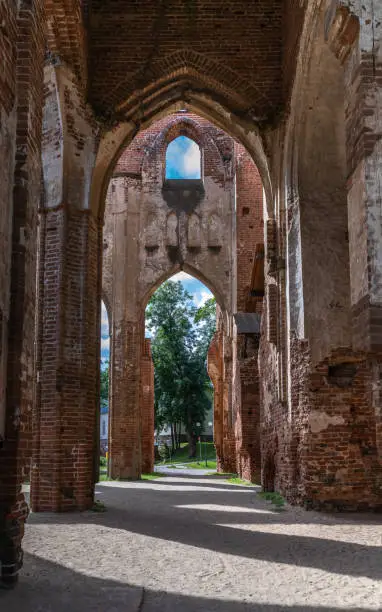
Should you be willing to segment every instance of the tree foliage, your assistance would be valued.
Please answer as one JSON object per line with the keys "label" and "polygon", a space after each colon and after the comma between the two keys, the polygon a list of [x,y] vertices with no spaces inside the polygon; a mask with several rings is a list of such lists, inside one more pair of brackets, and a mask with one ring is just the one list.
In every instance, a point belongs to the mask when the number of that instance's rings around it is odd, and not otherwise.
{"label": "tree foliage", "polygon": [[152,332],[152,353],[155,369],[155,410],[156,428],[160,430],[166,425],[170,426],[173,436],[173,446],[177,446],[177,435],[180,431],[180,425],[183,424],[188,436],[191,454],[195,453],[197,436],[203,428],[196,423],[204,424],[205,416],[211,405],[211,383],[206,372],[206,357],[209,344],[214,331],[215,309],[215,299],[210,300],[202,307],[198,309],[193,305],[192,297],[184,288],[181,282],[167,281],[158,289],[149,302],[146,312],[147,327]]}
{"label": "tree foliage", "polygon": [[104,369],[101,369],[100,378],[100,399],[101,407],[104,407],[108,405],[109,391],[109,365],[108,362]]}

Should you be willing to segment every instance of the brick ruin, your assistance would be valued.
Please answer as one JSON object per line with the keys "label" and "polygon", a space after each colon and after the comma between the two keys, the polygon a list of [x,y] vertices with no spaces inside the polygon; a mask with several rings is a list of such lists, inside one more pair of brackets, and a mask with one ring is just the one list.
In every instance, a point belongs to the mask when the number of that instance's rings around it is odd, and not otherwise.
{"label": "brick ruin", "polygon": [[[215,388],[214,432],[220,468],[262,481],[265,490],[279,490],[290,502],[317,509],[382,509],[382,235],[381,231],[382,7],[370,0],[301,0],[165,2],[136,3],[119,0],[0,0],[0,209],[0,499],[0,563],[2,584],[14,583],[22,563],[22,540],[28,509],[20,486],[30,474],[32,511],[81,511],[92,506],[98,461],[100,310],[102,296],[110,313],[112,329],[111,386],[111,473],[135,478],[151,464],[152,365],[149,346],[143,335],[143,308],[155,287],[177,270],[188,270],[212,288],[218,302],[218,327],[209,352],[209,372]],[[166,145],[182,132],[196,141],[204,155],[203,178],[191,188],[162,181]]]}
{"label": "brick ruin", "polygon": [[[103,296],[111,311],[111,377],[109,447],[110,461],[109,472],[112,477],[137,478],[143,470],[142,465],[153,467],[152,458],[153,423],[152,419],[151,444],[135,448],[148,410],[153,414],[153,392],[150,404],[137,401],[143,383],[136,374],[144,342],[144,312],[149,298],[163,281],[182,269],[204,282],[216,297],[219,310],[216,340],[226,355],[221,381],[216,386],[223,385],[221,396],[226,411],[224,438],[233,440],[232,457],[225,448],[218,461],[252,480],[260,470],[259,421],[258,340],[245,333],[238,333],[233,314],[240,312],[260,313],[263,294],[263,272],[261,277],[260,297],[251,297],[254,256],[263,252],[263,190],[260,175],[249,154],[227,134],[199,116],[183,110],[154,123],[152,127],[141,132],[123,152],[115,166],[106,197],[103,238]],[[168,144],[180,135],[192,138],[200,148],[202,160],[202,179],[165,180],[165,155]],[[216,405],[215,420],[220,411]],[[130,330],[124,340],[126,327]],[[216,433],[215,442],[220,449]],[[240,458],[236,466],[236,455]]]}

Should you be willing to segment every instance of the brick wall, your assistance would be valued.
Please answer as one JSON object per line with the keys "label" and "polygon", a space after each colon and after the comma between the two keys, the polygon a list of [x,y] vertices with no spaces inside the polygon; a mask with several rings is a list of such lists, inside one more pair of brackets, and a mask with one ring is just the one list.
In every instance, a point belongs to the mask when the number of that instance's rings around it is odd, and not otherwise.
{"label": "brick wall", "polygon": [[[259,173],[250,156],[242,146],[236,144],[236,236],[237,312],[260,312],[262,301],[262,296],[252,296],[253,282],[253,271],[256,265],[256,246],[264,243],[263,204],[263,188]],[[238,334],[234,337],[233,412],[233,431],[234,437],[235,471],[242,477],[251,481],[259,481],[260,471],[260,441],[259,437],[260,407],[258,364],[258,339],[251,335]]]}
{"label": "brick wall", "polygon": [[263,209],[263,189],[260,175],[250,156],[241,145],[236,144],[236,195],[237,217],[236,221],[237,265],[237,312],[245,312],[249,304],[254,260],[256,245],[264,242]]}
{"label": "brick wall", "polygon": [[15,101],[16,95],[16,74],[13,68],[16,64],[17,40],[16,9],[9,6],[4,0],[0,5],[0,18],[7,35],[0,38],[0,52],[3,59],[4,70],[0,77],[0,134],[1,152],[0,175],[0,239],[3,246],[0,257],[0,342],[1,346],[0,363],[0,429],[1,441],[4,437],[6,400],[5,396],[6,386],[7,343],[9,312],[9,302],[11,251],[11,227],[13,202],[12,196],[15,155],[16,107]]}
{"label": "brick wall", "polygon": [[31,504],[34,511],[60,511],[89,508],[93,502],[94,470],[94,457],[96,450],[95,432],[97,428],[99,396],[99,327],[100,291],[98,284],[100,256],[100,240],[101,234],[98,222],[88,211],[67,211],[63,206],[56,210],[43,210],[41,218],[40,240],[42,254],[39,275],[39,296],[40,320],[38,330],[38,390],[35,429],[38,433],[34,449]]}
{"label": "brick wall", "polygon": [[[138,477],[147,452],[139,442],[144,434],[137,396],[142,396],[139,365],[141,357],[140,339],[146,304],[157,287],[170,276],[182,269],[198,278],[212,290],[223,309],[231,311],[233,296],[232,288],[233,222],[234,196],[233,192],[234,142],[224,132],[193,113],[179,112],[157,122],[139,134],[122,154],[117,164],[107,193],[104,230],[103,293],[111,305],[113,325],[112,340],[112,388],[110,412],[110,468],[112,476]],[[168,144],[182,134],[190,138],[200,146],[202,159],[202,180],[196,183],[181,181],[174,185],[165,181],[165,157]],[[189,229],[196,226],[195,235]]]}
{"label": "brick wall", "polygon": [[[280,104],[281,84],[280,80],[282,25],[282,1],[276,0],[249,3],[242,0],[237,0],[232,4],[211,0],[185,4],[179,0],[173,0],[163,5],[151,0],[143,5],[131,6],[128,12],[123,0],[94,0],[92,4],[89,34],[91,55],[90,70],[91,83],[90,98],[99,111],[109,113],[121,105],[127,114],[137,112],[138,92],[140,99],[157,100],[160,107],[166,99],[175,97],[183,85],[188,89],[193,86],[203,89],[204,95],[211,95],[220,99],[224,97],[230,108],[239,110],[243,113],[250,109],[255,116],[264,117],[275,112]],[[131,33],[127,38],[119,36],[122,27]]]}
{"label": "brick wall", "polygon": [[[10,582],[16,579],[21,560],[21,541],[28,510],[21,491],[22,478],[29,475],[32,438],[31,434],[34,387],[34,343],[36,243],[37,211],[40,201],[41,169],[41,120],[43,73],[42,68],[44,51],[42,2],[36,0],[32,2],[20,2],[16,22],[14,13],[3,1],[0,5],[3,26],[2,41],[5,62],[1,85],[2,114],[11,112],[12,99],[16,93],[16,131],[14,137],[16,146],[12,198],[4,203],[4,221],[9,224],[8,210],[12,211],[12,229],[9,315],[7,335],[8,344],[6,379],[5,441],[0,453],[0,555],[2,580]],[[15,82],[11,77],[11,56],[15,61]],[[8,254],[9,237],[6,237],[4,254]],[[9,286],[9,278],[5,282],[5,287]],[[4,335],[3,322],[0,335]],[[13,48],[11,39],[17,43]],[[11,144],[10,153],[15,151]],[[5,120],[5,130],[9,121]],[[13,206],[8,205],[13,198]],[[8,166],[6,158],[4,166]]]}
{"label": "brick wall", "polygon": [[[360,325],[350,344],[350,304],[368,292],[368,276],[373,267],[371,259],[379,257],[378,247],[367,256],[368,215],[364,208],[366,202],[374,208],[375,164],[380,153],[372,143],[369,149],[358,142],[364,137],[370,144],[374,136],[366,129],[368,120],[379,107],[359,110],[366,92],[363,86],[377,78],[378,70],[371,70],[368,56],[359,64],[359,48],[349,55],[349,49],[356,41],[357,29],[346,11],[331,31],[330,20],[337,18],[333,2],[334,11],[310,13],[311,36],[298,63],[302,67],[295,80],[298,85],[292,96],[292,113],[288,136],[294,134],[293,148],[299,148],[298,165],[288,158],[284,162],[291,169],[285,191],[289,208],[286,219],[283,214],[283,200],[275,202],[275,240],[267,240],[265,312],[273,316],[263,317],[260,355],[262,475],[263,486],[269,490],[279,489],[291,502],[304,504],[307,508],[346,509],[379,509],[381,505],[380,429],[378,419],[380,400],[380,376],[379,353],[362,352],[356,349],[370,349],[371,329],[367,298],[357,304]],[[287,242],[289,342],[286,342],[282,301],[284,287],[282,263]],[[346,203],[345,128],[345,104],[347,111],[347,144],[350,199]],[[360,147],[369,157],[370,182],[363,183],[364,162],[359,155]],[[372,40],[370,25],[369,37],[360,35],[361,46]],[[376,238],[375,216],[371,215],[372,236]],[[311,71],[303,68],[307,64],[307,53],[310,57]],[[364,18],[371,5],[362,5]],[[370,287],[378,291],[378,277]],[[349,271],[348,223],[350,242],[350,275]],[[349,87],[348,98],[344,101],[345,87]],[[301,95],[302,90],[306,100],[300,107]],[[293,132],[293,124],[304,127]],[[282,386],[287,392],[280,393],[280,374]],[[375,126],[373,118],[369,127]]]}

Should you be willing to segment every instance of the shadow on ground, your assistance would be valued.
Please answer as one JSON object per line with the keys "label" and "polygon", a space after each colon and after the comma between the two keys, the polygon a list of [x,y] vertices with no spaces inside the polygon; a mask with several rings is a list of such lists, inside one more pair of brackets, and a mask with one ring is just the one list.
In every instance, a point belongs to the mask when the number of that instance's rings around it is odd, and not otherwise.
{"label": "shadow on ground", "polygon": [[[281,533],[268,533],[261,527],[274,524],[295,525],[313,524],[322,525],[354,524],[380,521],[380,517],[341,517],[300,511],[300,516],[288,510],[284,512],[273,510],[271,505],[259,498],[253,488],[237,487],[208,481],[200,483],[183,476],[176,482],[165,479],[127,484],[109,482],[97,487],[97,499],[106,500],[107,511],[103,513],[86,512],[79,514],[54,515],[40,514],[31,516],[30,521],[34,523],[77,524],[95,523],[103,526],[210,550],[221,553],[269,562],[293,565],[297,568],[314,568],[341,575],[367,577],[373,579],[382,579],[382,557],[380,548],[373,546],[322,537]],[[251,526],[251,530],[240,528],[241,525]]]}
{"label": "shadow on ground", "polygon": [[[0,609],[9,612],[90,612],[173,612],[177,610],[184,612],[344,612],[343,608],[321,606],[275,605],[244,603],[222,599],[212,599],[195,596],[186,596],[162,591],[148,590],[111,580],[104,580],[82,574],[55,563],[49,562],[33,555],[26,555],[26,566],[30,571],[24,572],[17,587],[11,591],[0,591]],[[352,608],[352,612],[376,612],[370,608]],[[40,579],[37,585],[33,577],[38,574]]]}

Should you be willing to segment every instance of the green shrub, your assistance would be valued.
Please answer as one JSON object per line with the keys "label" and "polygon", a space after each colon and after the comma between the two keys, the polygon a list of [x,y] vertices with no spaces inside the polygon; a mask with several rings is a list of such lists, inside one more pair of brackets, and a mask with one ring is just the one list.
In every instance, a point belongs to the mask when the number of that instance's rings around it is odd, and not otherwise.
{"label": "green shrub", "polygon": [[170,451],[166,443],[167,442],[161,442],[158,449],[159,455],[161,458],[164,463],[170,456]]}
{"label": "green shrub", "polygon": [[262,492],[258,493],[259,496],[267,501],[269,501],[276,506],[276,507],[281,508],[284,506],[285,502],[284,498],[282,497],[280,493],[276,492]]}

